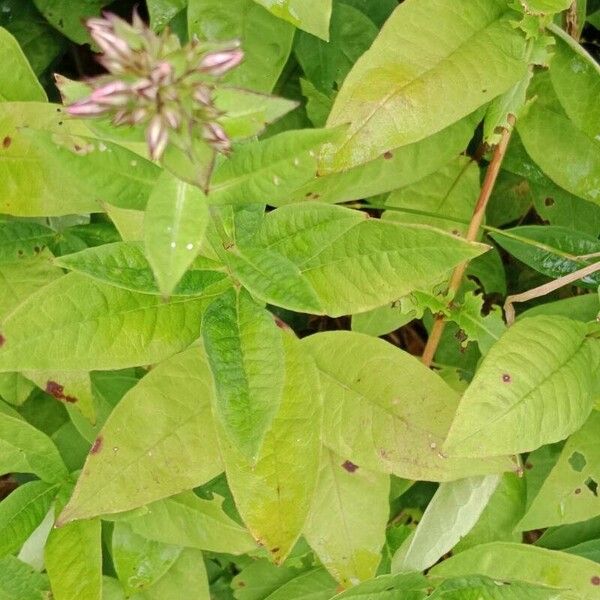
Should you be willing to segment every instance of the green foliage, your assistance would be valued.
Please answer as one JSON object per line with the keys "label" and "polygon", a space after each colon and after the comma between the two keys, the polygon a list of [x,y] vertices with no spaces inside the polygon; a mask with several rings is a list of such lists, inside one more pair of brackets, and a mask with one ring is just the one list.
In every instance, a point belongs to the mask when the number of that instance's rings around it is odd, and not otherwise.
{"label": "green foliage", "polygon": [[589,600],[600,599],[600,150],[599,2],[561,0],[146,0],[138,4],[125,0],[0,0],[0,600]]}

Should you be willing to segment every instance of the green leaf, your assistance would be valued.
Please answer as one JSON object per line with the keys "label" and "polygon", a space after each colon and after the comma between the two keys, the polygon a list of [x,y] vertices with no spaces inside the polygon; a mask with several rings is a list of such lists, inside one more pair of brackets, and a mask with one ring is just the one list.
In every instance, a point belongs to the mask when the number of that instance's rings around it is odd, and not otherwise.
{"label": "green leaf", "polygon": [[34,258],[46,247],[56,240],[57,236],[56,232],[49,228],[38,223],[25,221],[9,221],[2,224],[2,240],[0,240],[0,262],[12,262],[18,259]]}
{"label": "green leaf", "polygon": [[525,12],[532,14],[540,15],[556,13],[560,12],[568,8],[571,4],[571,0],[519,0]]}
{"label": "green leaf", "polygon": [[202,327],[203,338],[215,385],[215,402],[213,408],[216,418],[231,441],[241,453],[249,458],[255,458],[280,404],[284,381],[284,357],[281,335],[271,314],[258,304],[243,289],[239,294],[232,290],[214,301],[205,312]]}
{"label": "green leaf", "polygon": [[0,599],[5,600],[39,600],[49,593],[47,577],[37,572],[28,565],[13,556],[0,559]]}
{"label": "green leaf", "polygon": [[133,532],[150,540],[215,552],[234,554],[242,554],[255,549],[256,545],[246,529],[228,517],[222,507],[223,499],[217,497],[211,500],[200,499],[191,491],[180,495],[153,503],[146,507],[147,513],[135,514],[127,522]]}
{"label": "green leaf", "polygon": [[0,101],[36,101],[43,102],[47,101],[47,96],[31,67],[18,42],[9,31],[0,26]]}
{"label": "green leaf", "polygon": [[[554,183],[571,193],[591,202],[600,203],[600,140],[579,129],[567,116],[556,97],[547,73],[543,73],[533,80],[536,84],[532,92],[538,94],[538,99],[522,117],[517,125],[519,135],[528,154]],[[548,151],[549,147],[560,153],[561,161],[556,161]]]}
{"label": "green leaf", "polygon": [[329,39],[330,18],[332,10],[332,0],[287,0],[281,2],[270,0],[254,0],[266,8],[276,16],[311,34],[325,40]]}
{"label": "green leaf", "polygon": [[31,481],[21,485],[0,503],[0,557],[18,551],[28,538],[43,520],[47,513],[57,492],[57,486],[41,481]]}
{"label": "green leaf", "polygon": [[[596,255],[596,261],[600,256],[600,242],[597,237],[578,231],[563,227],[549,226],[533,226],[515,227],[507,230],[490,232],[490,236],[507,251],[518,259],[537,271],[554,279],[566,275],[593,263],[594,258],[579,258],[588,255]],[[582,283],[592,287],[600,286],[600,274],[596,273],[582,279]]]}
{"label": "green leaf", "polygon": [[252,0],[229,0],[225,3],[218,0],[188,0],[188,27],[190,39],[196,36],[200,39],[212,42],[225,42],[235,39],[240,40],[245,52],[245,59],[243,64],[231,72],[224,80],[230,84],[260,92],[271,92],[281,73],[290,53],[295,29],[291,24],[283,22]]}
{"label": "green leaf", "polygon": [[74,42],[78,44],[89,42],[89,37],[84,25],[86,18],[99,15],[100,9],[108,3],[108,0],[89,0],[74,2],[71,0],[33,0],[36,6],[45,17],[55,28]]}
{"label": "green leaf", "polygon": [[398,598],[402,598],[402,600],[424,600],[428,595],[428,591],[431,587],[431,583],[426,578],[420,574],[414,573],[409,574],[389,575],[384,575],[363,583],[344,592],[334,597],[338,600],[345,600],[349,598],[357,598],[361,600],[394,600]]}
{"label": "green leaf", "polygon": [[568,439],[556,464],[546,479],[519,525],[520,530],[531,530],[583,521],[597,516],[599,503],[597,493],[598,484],[600,480],[600,444],[597,436],[600,425],[600,413],[593,411],[583,427]]}
{"label": "green leaf", "polygon": [[295,101],[268,95],[255,93],[248,90],[226,87],[220,87],[214,91],[214,101],[217,109],[224,113],[219,121],[230,139],[242,139],[261,134],[267,125],[277,120],[284,115],[295,109],[298,105]]}
{"label": "green leaf", "polygon": [[412,536],[401,546],[392,559],[392,572],[424,571],[429,568],[454,547],[473,527],[486,507],[500,480],[500,475],[486,475],[441,483],[425,511]]}
{"label": "green leaf", "polygon": [[56,483],[64,479],[68,474],[56,447],[46,435],[25,421],[21,419],[0,411],[0,473],[4,474],[11,473],[33,473],[45,482]]}
{"label": "green leaf", "polygon": [[[81,120],[67,120],[62,108],[58,105],[28,102],[12,103],[0,103],[0,212],[20,216],[55,216],[102,211],[102,204],[106,202],[130,208],[143,208],[160,169],[150,162],[117,145],[79,137],[90,133]],[[64,131],[59,135],[50,132]]]}
{"label": "green leaf", "polygon": [[167,297],[172,293],[198,254],[209,218],[208,208],[204,194],[197,188],[175,178],[169,173],[165,172],[159,179],[149,198],[144,220],[145,253],[152,268],[162,294]]}
{"label": "green leaf", "polygon": [[15,406],[20,406],[26,401],[32,391],[35,387],[35,385],[19,373],[14,372],[12,373],[0,373],[0,397],[7,402]]}
{"label": "green leaf", "polygon": [[332,106],[333,102],[327,95],[320,91],[308,80],[300,78],[301,91],[306,100],[306,104],[305,108],[307,115],[314,127],[324,127]]}
{"label": "green leaf", "polygon": [[[148,261],[144,255],[143,244],[135,242],[117,242],[109,244],[105,244],[61,257],[55,260],[55,264],[91,277],[97,281],[107,283],[113,286],[141,293],[158,295],[160,292]],[[173,296],[199,296],[210,289],[212,285],[224,280],[226,275],[210,267],[219,267],[211,261],[198,257],[173,290]]]}
{"label": "green leaf", "polygon": [[76,273],[71,273],[50,284],[26,300],[0,324],[0,331],[5,342],[0,348],[0,370],[108,370],[157,362],[189,346],[200,335],[200,318],[207,304],[220,293],[219,285],[206,291],[202,297],[177,297],[166,303],[158,296],[137,293],[110,286]]}
{"label": "green leaf", "polygon": [[370,19],[358,10],[341,2],[334,2],[331,20],[330,37],[319,36],[321,40],[303,32],[297,34],[294,46],[294,52],[308,80],[314,85],[316,89],[330,96],[339,88],[357,60],[367,50],[378,34],[378,29]]}
{"label": "green leaf", "polygon": [[163,30],[176,15],[185,9],[187,5],[187,0],[148,0],[147,5],[150,19],[150,23],[153,30],[158,31]]}
{"label": "green leaf", "polygon": [[597,586],[598,565],[591,561],[561,552],[548,550],[530,545],[500,542],[495,542],[478,546],[460,553],[433,567],[429,573],[433,577],[449,577],[468,576],[474,573],[503,581],[517,581],[569,590],[580,595],[580,599],[592,600],[600,597],[600,590]]}
{"label": "green leaf", "polygon": [[339,130],[317,129],[288,131],[266,139],[248,143],[238,146],[230,158],[222,162],[216,169],[212,178],[207,200],[212,204],[247,204],[268,202],[275,203],[284,199],[314,177],[317,169],[317,153],[321,145],[339,134]]}
{"label": "green leaf", "polygon": [[463,396],[443,449],[451,456],[483,457],[524,452],[563,439],[578,429],[585,421],[593,407],[596,386],[595,373],[600,361],[600,346],[598,341],[586,337],[587,331],[585,324],[562,317],[539,316],[518,321],[506,332],[487,354],[469,387]]}
{"label": "green leaf", "polygon": [[449,458],[439,451],[458,404],[458,395],[438,376],[427,368],[416,358],[382,340],[356,333],[340,331],[316,334],[304,339],[302,343],[315,360],[321,375],[324,401],[324,443],[336,452],[358,466],[381,472],[393,473],[407,479],[447,481],[465,477],[511,470],[511,461],[504,458],[478,460]]}
{"label": "green leaf", "polygon": [[[60,518],[62,522],[125,511],[188,490],[204,483],[219,474],[222,470],[216,437],[212,424],[210,401],[212,394],[212,383],[208,366],[200,348],[194,347],[161,363],[128,392],[113,411],[92,448],[69,504]],[[135,437],[130,436],[130,423],[136,424],[137,433]]]}
{"label": "green leaf", "polygon": [[482,253],[483,246],[469,243],[429,227],[416,225],[400,225],[370,218],[363,212],[312,202],[282,207],[268,214],[253,246],[262,252],[248,253],[243,246],[228,249],[235,275],[250,291],[267,302],[300,312],[313,312],[335,317],[365,311],[400,298],[417,289],[436,282],[458,263]]}
{"label": "green leaf", "polygon": [[112,558],[118,577],[128,596],[151,587],[156,582],[167,572],[181,554],[182,547],[169,545],[147,539],[134,533],[127,522],[119,521],[114,524],[112,539]]}
{"label": "green leaf", "polygon": [[481,112],[477,111],[439,132],[420,141],[386,153],[370,162],[344,171],[328,174],[321,173],[281,202],[272,203],[277,206],[286,203],[314,200],[331,203],[362,199],[410,185],[437,171],[463,151],[468,143],[481,116]]}
{"label": "green leaf", "polygon": [[302,573],[285,583],[275,591],[268,595],[264,600],[288,600],[292,598],[295,600],[328,600],[334,596],[338,588],[336,583],[324,568],[316,568]]}
{"label": "green leaf", "polygon": [[[514,14],[503,0],[463,0],[441,4],[436,0],[422,0],[402,4],[390,17],[373,45],[355,64],[338,95],[328,122],[330,126],[350,122],[351,126],[343,142],[332,147],[323,160],[323,168],[327,171],[342,170],[371,160],[387,151],[418,141],[452,124],[508,89],[523,77],[527,68],[525,58],[525,39],[511,24]],[[421,35],[424,29],[437,32],[435,38]]]}
{"label": "green leaf", "polygon": [[439,170],[411,185],[399,189],[388,196],[385,203],[386,210],[382,218],[399,223],[422,224],[429,225],[452,233],[465,235],[480,190],[479,171],[476,163],[464,156],[458,156]]}
{"label": "green leaf", "polygon": [[576,320],[586,322],[594,320],[600,312],[600,299],[598,295],[593,293],[583,294],[535,306],[525,311],[518,316],[518,319],[528,318],[540,315],[554,315],[566,317]]}
{"label": "green leaf", "polygon": [[388,475],[373,472],[358,466],[324,448],[319,478],[310,514],[303,531],[305,537],[325,567],[344,588],[374,577],[381,558],[381,552],[385,539],[385,534],[389,513],[388,500],[390,484]]}
{"label": "green leaf", "polygon": [[344,0],[344,3],[355,7],[365,14],[380,28],[398,5],[397,0],[379,0],[374,3],[370,0]]}
{"label": "green leaf", "polygon": [[[298,538],[307,518],[317,482],[321,441],[321,401],[317,374],[313,362],[303,351],[293,334],[287,332],[282,335],[285,354],[285,380],[280,407],[265,438],[256,462],[249,461],[237,447],[227,437],[221,436],[220,441],[226,468],[227,479],[241,517],[256,540],[266,548],[277,563],[282,563]],[[266,381],[265,386],[274,385]]]}
{"label": "green leaf", "polygon": [[53,593],[53,597],[57,600],[77,600],[85,598],[91,600],[102,600],[102,567],[101,524],[99,520],[89,520],[76,523],[72,523],[64,527],[51,529],[45,549],[45,562]]}

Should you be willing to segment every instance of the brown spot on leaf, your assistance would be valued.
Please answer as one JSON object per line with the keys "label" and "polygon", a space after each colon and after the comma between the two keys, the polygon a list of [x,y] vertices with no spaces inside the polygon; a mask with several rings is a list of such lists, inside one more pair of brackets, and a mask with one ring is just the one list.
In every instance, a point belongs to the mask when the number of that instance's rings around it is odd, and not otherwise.
{"label": "brown spot on leaf", "polygon": [[97,454],[102,449],[103,445],[103,438],[100,434],[95,440],[90,450],[90,454]]}
{"label": "brown spot on leaf", "polygon": [[505,383],[509,383],[513,380],[512,379],[510,375],[511,374],[505,373],[502,376],[502,381]]}
{"label": "brown spot on leaf", "polygon": [[359,467],[347,459],[341,466],[348,472],[350,473],[354,473]]}
{"label": "brown spot on leaf", "polygon": [[0,347],[1,347],[5,344],[6,340],[6,339],[1,333],[0,336]]}
{"label": "brown spot on leaf", "polygon": [[600,576],[596,575],[591,578],[591,583],[596,586],[600,585]]}
{"label": "brown spot on leaf", "polygon": [[383,154],[383,158],[387,160],[390,160],[392,157],[393,159],[393,154],[391,151],[387,151]]}
{"label": "brown spot on leaf", "polygon": [[240,580],[240,581],[237,582],[237,586],[241,588],[246,586],[246,583],[245,582]]}
{"label": "brown spot on leaf", "polygon": [[312,196],[312,192],[307,192],[305,195],[305,197],[310,198]]}
{"label": "brown spot on leaf", "polygon": [[576,488],[574,492],[574,493],[578,495],[579,494],[581,493],[581,488]]}
{"label": "brown spot on leaf", "polygon": [[550,206],[554,205],[555,202],[553,198],[551,197],[546,197],[544,201],[545,206],[549,207]]}
{"label": "brown spot on leaf", "polygon": [[3,138],[2,145],[4,149],[9,148],[12,142],[12,138],[10,136],[6,136]]}
{"label": "brown spot on leaf", "polygon": [[56,382],[49,379],[46,384],[45,391],[56,399],[70,403],[77,403],[77,398],[73,397],[74,396],[65,395],[63,386]]}
{"label": "brown spot on leaf", "polygon": [[279,552],[280,548],[279,547],[275,547],[271,549],[272,554],[273,553],[275,553]]}
{"label": "brown spot on leaf", "polygon": [[533,469],[533,464],[529,462],[526,462],[524,466],[525,466],[525,469],[529,470]]}

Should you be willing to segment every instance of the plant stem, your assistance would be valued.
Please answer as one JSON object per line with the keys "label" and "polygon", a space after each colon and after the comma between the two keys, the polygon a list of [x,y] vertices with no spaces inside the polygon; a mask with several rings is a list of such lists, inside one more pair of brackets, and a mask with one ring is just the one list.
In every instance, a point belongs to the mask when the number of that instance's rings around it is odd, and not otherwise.
{"label": "plant stem", "polygon": [[600,262],[597,262],[547,283],[527,291],[515,295],[507,296],[504,307],[508,326],[512,325],[515,319],[514,303],[523,302],[546,295],[564,286],[579,280],[596,272],[600,271]]}
{"label": "plant stem", "polygon": [[[467,241],[474,242],[477,237],[485,215],[486,208],[499,173],[510,139],[514,123],[514,116],[508,115],[509,127],[504,129],[499,143],[495,148],[482,185],[481,190],[469,226],[466,237]],[[421,360],[426,366],[430,366],[442,336],[446,323],[444,315],[437,315],[431,331]],[[465,261],[455,268],[448,286],[448,291],[453,297],[458,291],[469,261]]]}

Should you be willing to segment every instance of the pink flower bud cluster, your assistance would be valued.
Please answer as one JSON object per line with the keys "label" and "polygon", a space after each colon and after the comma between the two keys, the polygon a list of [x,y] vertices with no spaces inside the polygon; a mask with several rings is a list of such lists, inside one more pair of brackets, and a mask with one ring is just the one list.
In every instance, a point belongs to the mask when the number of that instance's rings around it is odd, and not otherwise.
{"label": "pink flower bud cluster", "polygon": [[103,18],[88,19],[87,25],[92,38],[103,53],[99,60],[109,73],[87,81],[93,90],[89,96],[71,104],[67,110],[72,115],[80,117],[110,116],[114,125],[132,125],[144,124],[146,128],[146,139],[151,157],[157,161],[162,156],[171,138],[179,139],[199,136],[216,151],[226,154],[231,150],[231,143],[219,121],[222,115],[215,106],[213,96],[216,81],[241,63],[244,55],[236,41],[217,47],[194,40],[182,49],[177,38],[167,31],[157,35],[134,13],[132,25],[112,14],[105,14]]}

